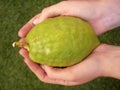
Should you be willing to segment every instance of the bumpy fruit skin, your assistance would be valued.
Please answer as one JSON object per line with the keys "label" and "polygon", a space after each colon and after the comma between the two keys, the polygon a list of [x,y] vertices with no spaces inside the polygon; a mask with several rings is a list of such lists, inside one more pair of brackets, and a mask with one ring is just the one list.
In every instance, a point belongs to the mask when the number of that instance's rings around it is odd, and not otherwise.
{"label": "bumpy fruit skin", "polygon": [[32,28],[32,29],[28,34],[26,38],[26,40],[29,45],[29,55],[31,59],[32,60],[37,63],[38,63],[51,66],[62,67],[70,66],[78,63],[81,61],[91,53],[99,44],[100,43],[94,31],[90,25],[88,24],[89,23],[78,18],[66,16],[58,16],[60,17],[50,18],[44,21]]}

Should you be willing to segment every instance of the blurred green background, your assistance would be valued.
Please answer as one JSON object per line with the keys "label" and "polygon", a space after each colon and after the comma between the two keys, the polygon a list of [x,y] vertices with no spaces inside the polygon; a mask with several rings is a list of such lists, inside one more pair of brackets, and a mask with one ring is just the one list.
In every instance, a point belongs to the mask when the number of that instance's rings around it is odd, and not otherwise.
{"label": "blurred green background", "polygon": [[[12,42],[19,40],[17,33],[22,26],[30,19],[35,15],[40,12],[43,8],[54,4],[59,2],[62,0],[0,0],[0,90],[120,90],[120,80],[115,79],[111,78],[98,78],[88,83],[82,85],[69,87],[66,86],[56,85],[47,84],[40,81],[38,79],[28,68],[23,61],[23,59],[18,53],[19,49],[17,48],[13,48],[11,44],[12,44]],[[99,38],[101,41],[101,42],[110,44],[115,45],[120,45],[120,29],[119,27],[115,29],[99,36]]]}

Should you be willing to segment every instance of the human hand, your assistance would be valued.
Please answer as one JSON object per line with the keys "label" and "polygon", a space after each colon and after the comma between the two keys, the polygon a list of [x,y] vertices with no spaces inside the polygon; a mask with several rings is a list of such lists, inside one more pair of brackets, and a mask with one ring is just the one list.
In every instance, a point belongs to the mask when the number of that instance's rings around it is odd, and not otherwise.
{"label": "human hand", "polygon": [[[116,18],[116,17],[118,18],[119,17],[118,13],[116,13],[118,8],[116,4],[116,6],[115,5],[115,0],[114,0],[113,4],[111,3],[113,0],[109,0],[107,3],[107,5],[102,2],[96,0],[92,1],[93,0],[87,1],[89,0],[80,1],[80,0],[78,1],[64,1],[62,2],[47,8],[42,11],[43,12],[37,15],[26,24],[19,32],[19,36],[24,40],[25,37],[29,31],[34,25],[35,24],[39,23],[44,20],[50,17],[52,17],[60,15],[67,15],[72,16],[79,17],[89,22],[93,27],[97,35],[98,35],[106,31],[111,28],[118,26],[114,23],[118,22]],[[29,58],[27,51],[26,52],[23,48],[22,50],[21,48],[20,53],[25,59],[25,61],[28,66],[36,75],[39,79],[45,82],[50,83],[68,85],[73,85],[82,84],[100,76],[105,75],[103,74],[102,74],[105,70],[102,69],[102,64],[101,64],[104,59],[99,57],[98,59],[100,58],[99,63],[96,63],[97,60],[95,60],[96,56],[95,52],[88,57],[87,59],[82,62],[78,64],[67,68],[61,69],[57,69],[46,66],[45,65],[44,69],[39,65],[35,63],[32,62]],[[109,6],[110,7],[114,9],[112,12],[112,17],[111,14],[111,10],[109,10]],[[77,75],[81,76],[79,78],[80,81],[76,81],[76,80],[78,77],[75,75]],[[68,71],[75,72],[76,70],[78,70],[77,72],[77,74],[76,73],[72,74]],[[89,68],[84,71],[80,71],[87,67]],[[113,19],[111,22],[107,22],[112,18]],[[55,75],[59,72],[61,71],[62,72],[58,74],[58,76]],[[106,47],[104,45],[100,45],[98,48],[102,46]],[[92,62],[97,65],[93,66]],[[73,80],[74,76],[77,78]],[[81,73],[79,74],[78,75],[78,71]],[[103,1],[107,1],[105,0],[100,0]],[[68,78],[66,77],[71,76]],[[114,5],[115,7],[117,8],[114,8]],[[103,66],[105,66],[104,63]],[[64,72],[64,74],[61,73]],[[58,77],[61,76],[63,77]],[[112,4],[113,6],[111,6]],[[101,56],[102,58],[102,55]],[[90,58],[92,59],[89,59]],[[82,76],[81,74],[82,73]],[[93,74],[94,73],[96,74]],[[50,76],[51,75],[53,76]]]}
{"label": "human hand", "polygon": [[75,85],[79,85],[90,81],[98,77],[104,76],[117,78],[120,79],[120,47],[108,45],[102,44],[94,50],[91,55],[90,55],[83,61],[75,65],[65,68],[55,68],[47,66],[40,65],[31,61],[28,55],[28,53],[25,49],[21,49],[20,52],[21,55],[25,58],[25,62],[34,74],[42,81],[47,83],[58,84],[70,86]]}
{"label": "human hand", "polygon": [[31,20],[19,31],[19,35],[20,37],[24,37],[27,33],[33,26],[35,24],[37,24],[41,22],[50,17],[58,16],[61,15],[65,15],[78,17],[83,19],[87,21],[91,24],[95,31],[97,35],[101,35],[100,34],[112,29],[118,26],[120,26],[120,11],[119,9],[120,7],[119,3],[120,5],[120,0],[71,0],[69,1],[63,1],[57,4],[51,6],[44,9],[43,10],[40,14],[37,15]]}

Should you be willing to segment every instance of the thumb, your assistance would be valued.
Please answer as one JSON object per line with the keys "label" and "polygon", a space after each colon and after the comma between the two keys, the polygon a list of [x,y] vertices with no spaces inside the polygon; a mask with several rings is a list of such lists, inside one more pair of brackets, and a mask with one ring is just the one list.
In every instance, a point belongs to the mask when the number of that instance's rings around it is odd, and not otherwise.
{"label": "thumb", "polygon": [[[41,15],[40,17],[36,18],[33,22],[35,25],[50,17],[52,17],[62,15],[73,16],[82,18],[86,20],[90,20],[91,19],[96,18],[94,14],[98,14],[98,12],[95,12],[99,10],[96,10],[96,7],[98,7],[97,5],[99,4],[96,2],[93,3],[92,1],[90,5],[89,2],[89,1],[82,0],[81,2],[81,0],[79,1],[75,0],[77,1],[63,1],[61,2],[46,8],[42,10]],[[88,11],[91,10],[90,12]]]}
{"label": "thumb", "polygon": [[60,3],[57,4],[53,5],[49,7],[43,9],[41,13],[41,16],[37,18],[33,21],[33,25],[34,23],[35,25],[47,19],[47,18],[61,15],[63,10],[62,11],[63,7],[63,5],[62,7]]}
{"label": "thumb", "polygon": [[54,79],[64,79],[62,80],[66,79],[64,80],[70,80],[74,78],[74,77],[71,73],[70,71],[69,73],[69,67],[67,68],[56,68],[44,65],[42,65],[42,67],[45,71],[48,77]]}

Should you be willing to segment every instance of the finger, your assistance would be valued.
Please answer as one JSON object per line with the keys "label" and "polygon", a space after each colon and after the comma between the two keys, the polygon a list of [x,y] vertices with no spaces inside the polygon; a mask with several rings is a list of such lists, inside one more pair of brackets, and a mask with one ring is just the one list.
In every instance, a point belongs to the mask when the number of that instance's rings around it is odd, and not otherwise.
{"label": "finger", "polygon": [[67,8],[66,5],[63,5],[65,1],[63,1],[59,3],[46,8],[42,10],[41,15],[40,17],[36,18],[33,22],[35,25],[47,19],[47,18],[61,15],[64,15],[64,11],[65,13],[67,9],[65,8]]}
{"label": "finger", "polygon": [[25,58],[29,58],[28,51],[26,49],[22,48],[19,50],[19,54]]}
{"label": "finger", "polygon": [[[49,77],[55,79],[61,79],[65,80],[63,79],[68,80],[73,80],[74,76],[73,78],[73,73],[71,72],[68,71],[70,71],[69,68],[56,68],[48,66],[46,66],[44,65],[43,69],[45,70],[48,76]],[[72,71],[72,69],[70,70]]]}
{"label": "finger", "polygon": [[33,26],[35,26],[31,23],[28,23],[26,24],[22,27],[18,33],[19,36],[22,37],[26,37],[26,36],[30,29],[32,29]]}
{"label": "finger", "polygon": [[[21,48],[19,51],[19,54],[25,58],[29,58],[28,53],[28,52],[25,48]],[[26,42],[25,39],[26,38],[22,38],[18,41],[21,42]]]}
{"label": "finger", "polygon": [[25,62],[26,64],[35,75],[41,80],[43,80],[46,75],[46,74],[39,64],[35,63],[29,59],[27,58],[25,58]]}
{"label": "finger", "polygon": [[34,25],[33,22],[36,18],[40,16],[40,14],[39,14],[35,16],[29,21],[27,22],[29,23],[27,23],[19,30],[18,35],[21,37],[25,37],[30,30],[31,30]]}
{"label": "finger", "polygon": [[25,38],[22,38],[18,41],[21,42],[26,42]]}

